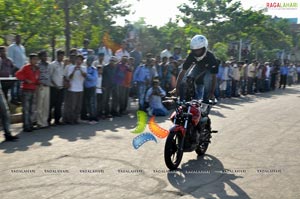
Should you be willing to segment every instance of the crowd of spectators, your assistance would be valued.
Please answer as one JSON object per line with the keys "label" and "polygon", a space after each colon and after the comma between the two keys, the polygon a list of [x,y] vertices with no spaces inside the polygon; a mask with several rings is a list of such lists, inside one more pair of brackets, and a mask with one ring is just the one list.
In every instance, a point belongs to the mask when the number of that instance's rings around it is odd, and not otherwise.
{"label": "crowd of spectators", "polygon": [[[138,109],[146,111],[150,115],[163,116],[168,115],[168,110],[162,105],[162,99],[176,87],[176,79],[184,61],[181,54],[181,48],[177,46],[173,47],[169,44],[157,55],[142,52],[142,45],[137,42],[129,48],[126,40],[122,41],[122,46],[114,52],[102,42],[96,50],[89,49],[89,40],[85,39],[82,48],[72,48],[69,53],[69,57],[65,57],[66,53],[62,50],[57,50],[55,60],[50,62],[46,51],[42,50],[37,53],[30,53],[28,62],[26,61],[25,48],[21,43],[21,38],[18,34],[15,38],[15,42],[8,47],[0,46],[0,77],[16,77],[18,81],[1,81],[1,105],[2,123],[4,127],[5,137],[8,141],[18,138],[10,134],[9,127],[9,110],[6,102],[22,106],[23,120],[23,132],[30,132],[36,129],[47,128],[52,125],[63,125],[67,124],[74,125],[86,120],[89,124],[95,124],[101,120],[105,120],[109,118],[118,117],[128,114],[129,99],[138,100]],[[282,65],[279,61],[261,63],[255,60],[240,62],[231,59],[227,61],[220,61],[217,79],[217,87],[215,93],[217,99],[236,97],[243,95],[250,95],[260,92],[266,92],[280,88],[285,89],[286,85],[290,86],[300,81],[300,66],[293,63],[286,62]]]}

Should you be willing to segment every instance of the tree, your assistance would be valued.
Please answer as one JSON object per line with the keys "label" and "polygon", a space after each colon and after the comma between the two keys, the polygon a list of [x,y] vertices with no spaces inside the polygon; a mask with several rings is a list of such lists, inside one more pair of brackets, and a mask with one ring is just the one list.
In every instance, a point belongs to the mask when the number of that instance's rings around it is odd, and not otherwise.
{"label": "tree", "polygon": [[202,28],[202,34],[206,35],[211,45],[213,45],[218,42],[226,43],[237,42],[241,39],[251,41],[252,52],[248,55],[252,58],[257,57],[258,52],[269,51],[276,49],[282,49],[291,48],[291,34],[286,31],[289,30],[289,26],[285,20],[280,19],[274,20],[269,16],[265,15],[263,10],[257,11],[250,9],[244,10],[239,1],[225,0],[210,0],[206,1],[202,0],[190,0],[190,4],[183,4],[178,9],[186,15],[181,18],[187,25]]}
{"label": "tree", "polygon": [[21,0],[17,1],[11,0],[6,0],[4,1],[0,1],[0,17],[1,19],[0,24],[1,32],[0,36],[4,44],[8,46],[8,38],[17,33],[22,35],[23,43],[27,49],[27,53],[34,52],[41,49],[49,49],[50,46],[54,50],[57,44],[62,47],[60,41],[66,41],[65,50],[66,48],[68,54],[70,46],[81,46],[84,38],[90,38],[93,42],[91,47],[96,47],[103,36],[104,32],[110,29],[114,22],[113,18],[117,16],[123,16],[129,13],[129,5],[121,4],[123,0],[88,0],[84,1],[80,0],[34,0]]}
{"label": "tree", "polygon": [[213,47],[213,51],[216,57],[217,58],[223,61],[224,61],[228,60],[228,56],[227,54],[228,48],[228,44],[219,42],[217,43],[215,43]]}

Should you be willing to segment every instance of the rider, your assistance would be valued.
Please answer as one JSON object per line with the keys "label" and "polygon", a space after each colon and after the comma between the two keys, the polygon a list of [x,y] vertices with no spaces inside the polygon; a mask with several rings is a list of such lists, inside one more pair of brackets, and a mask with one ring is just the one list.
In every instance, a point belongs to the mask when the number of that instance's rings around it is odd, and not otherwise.
{"label": "rider", "polygon": [[201,35],[196,35],[191,39],[190,46],[191,51],[189,54],[184,63],[181,71],[178,76],[177,80],[176,89],[177,96],[182,96],[181,92],[186,89],[180,89],[183,82],[181,82],[187,71],[189,68],[189,72],[187,74],[187,79],[193,79],[195,83],[195,94],[194,98],[199,100],[200,99],[206,101],[214,98],[214,93],[216,85],[216,80],[217,80],[216,76],[218,72],[218,63],[213,53],[208,50],[208,41],[205,36]]}

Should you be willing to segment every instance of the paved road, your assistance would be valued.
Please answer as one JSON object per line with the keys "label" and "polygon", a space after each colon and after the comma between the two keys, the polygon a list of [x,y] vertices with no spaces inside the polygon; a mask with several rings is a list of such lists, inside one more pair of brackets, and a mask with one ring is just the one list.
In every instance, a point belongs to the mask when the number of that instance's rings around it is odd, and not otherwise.
{"label": "paved road", "polygon": [[[158,139],[156,143],[152,141],[147,142],[136,151],[132,145],[132,140],[136,135],[129,132],[135,128],[136,118],[134,114],[93,125],[84,124],[73,126],[52,127],[46,130],[41,130],[30,133],[20,133],[20,141],[15,143],[0,143],[0,199],[14,199],[75,198],[115,199],[128,198],[172,199],[177,198],[187,199],[192,198],[225,198],[290,199],[300,199],[300,102],[300,85],[283,90],[240,98],[226,99],[212,110],[213,127],[221,132],[214,135],[206,156],[198,159],[195,153],[185,153],[179,171],[168,173],[163,160],[164,139]],[[164,118],[156,118],[157,123],[164,128],[169,128],[172,124]],[[14,134],[20,132],[21,124],[13,125]]]}

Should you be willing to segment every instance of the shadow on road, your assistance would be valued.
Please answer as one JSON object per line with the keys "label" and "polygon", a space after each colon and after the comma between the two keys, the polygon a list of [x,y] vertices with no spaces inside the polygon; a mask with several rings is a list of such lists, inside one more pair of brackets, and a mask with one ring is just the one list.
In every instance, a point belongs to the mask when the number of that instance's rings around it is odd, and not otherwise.
{"label": "shadow on road", "polygon": [[226,171],[221,162],[216,157],[209,155],[205,155],[196,159],[188,161],[187,163],[182,164],[182,168],[175,172],[168,173],[167,177],[169,181],[172,186],[179,190],[180,193],[177,195],[190,195],[196,198],[201,198],[212,199],[216,198],[229,199],[237,198],[250,199],[250,198],[245,191],[234,183],[233,181],[239,178],[243,178],[242,176],[238,176],[233,172],[223,172]]}
{"label": "shadow on road", "polygon": [[21,130],[18,136],[20,137],[19,141],[15,142],[4,142],[0,143],[0,151],[3,151],[5,153],[13,153],[17,151],[27,151],[31,145],[38,145],[47,147],[52,145],[51,140],[56,136],[62,139],[68,140],[70,142],[74,142],[80,140],[86,140],[90,139],[95,136],[97,131],[103,132],[103,136],[108,139],[122,139],[121,134],[117,134],[113,136],[105,136],[105,132],[109,131],[119,133],[124,133],[117,129],[119,128],[134,129],[136,125],[136,115],[132,114],[117,118],[114,118],[110,120],[101,120],[98,124],[92,125],[84,123],[77,125],[69,125],[51,126],[50,128],[37,130],[28,133]]}

